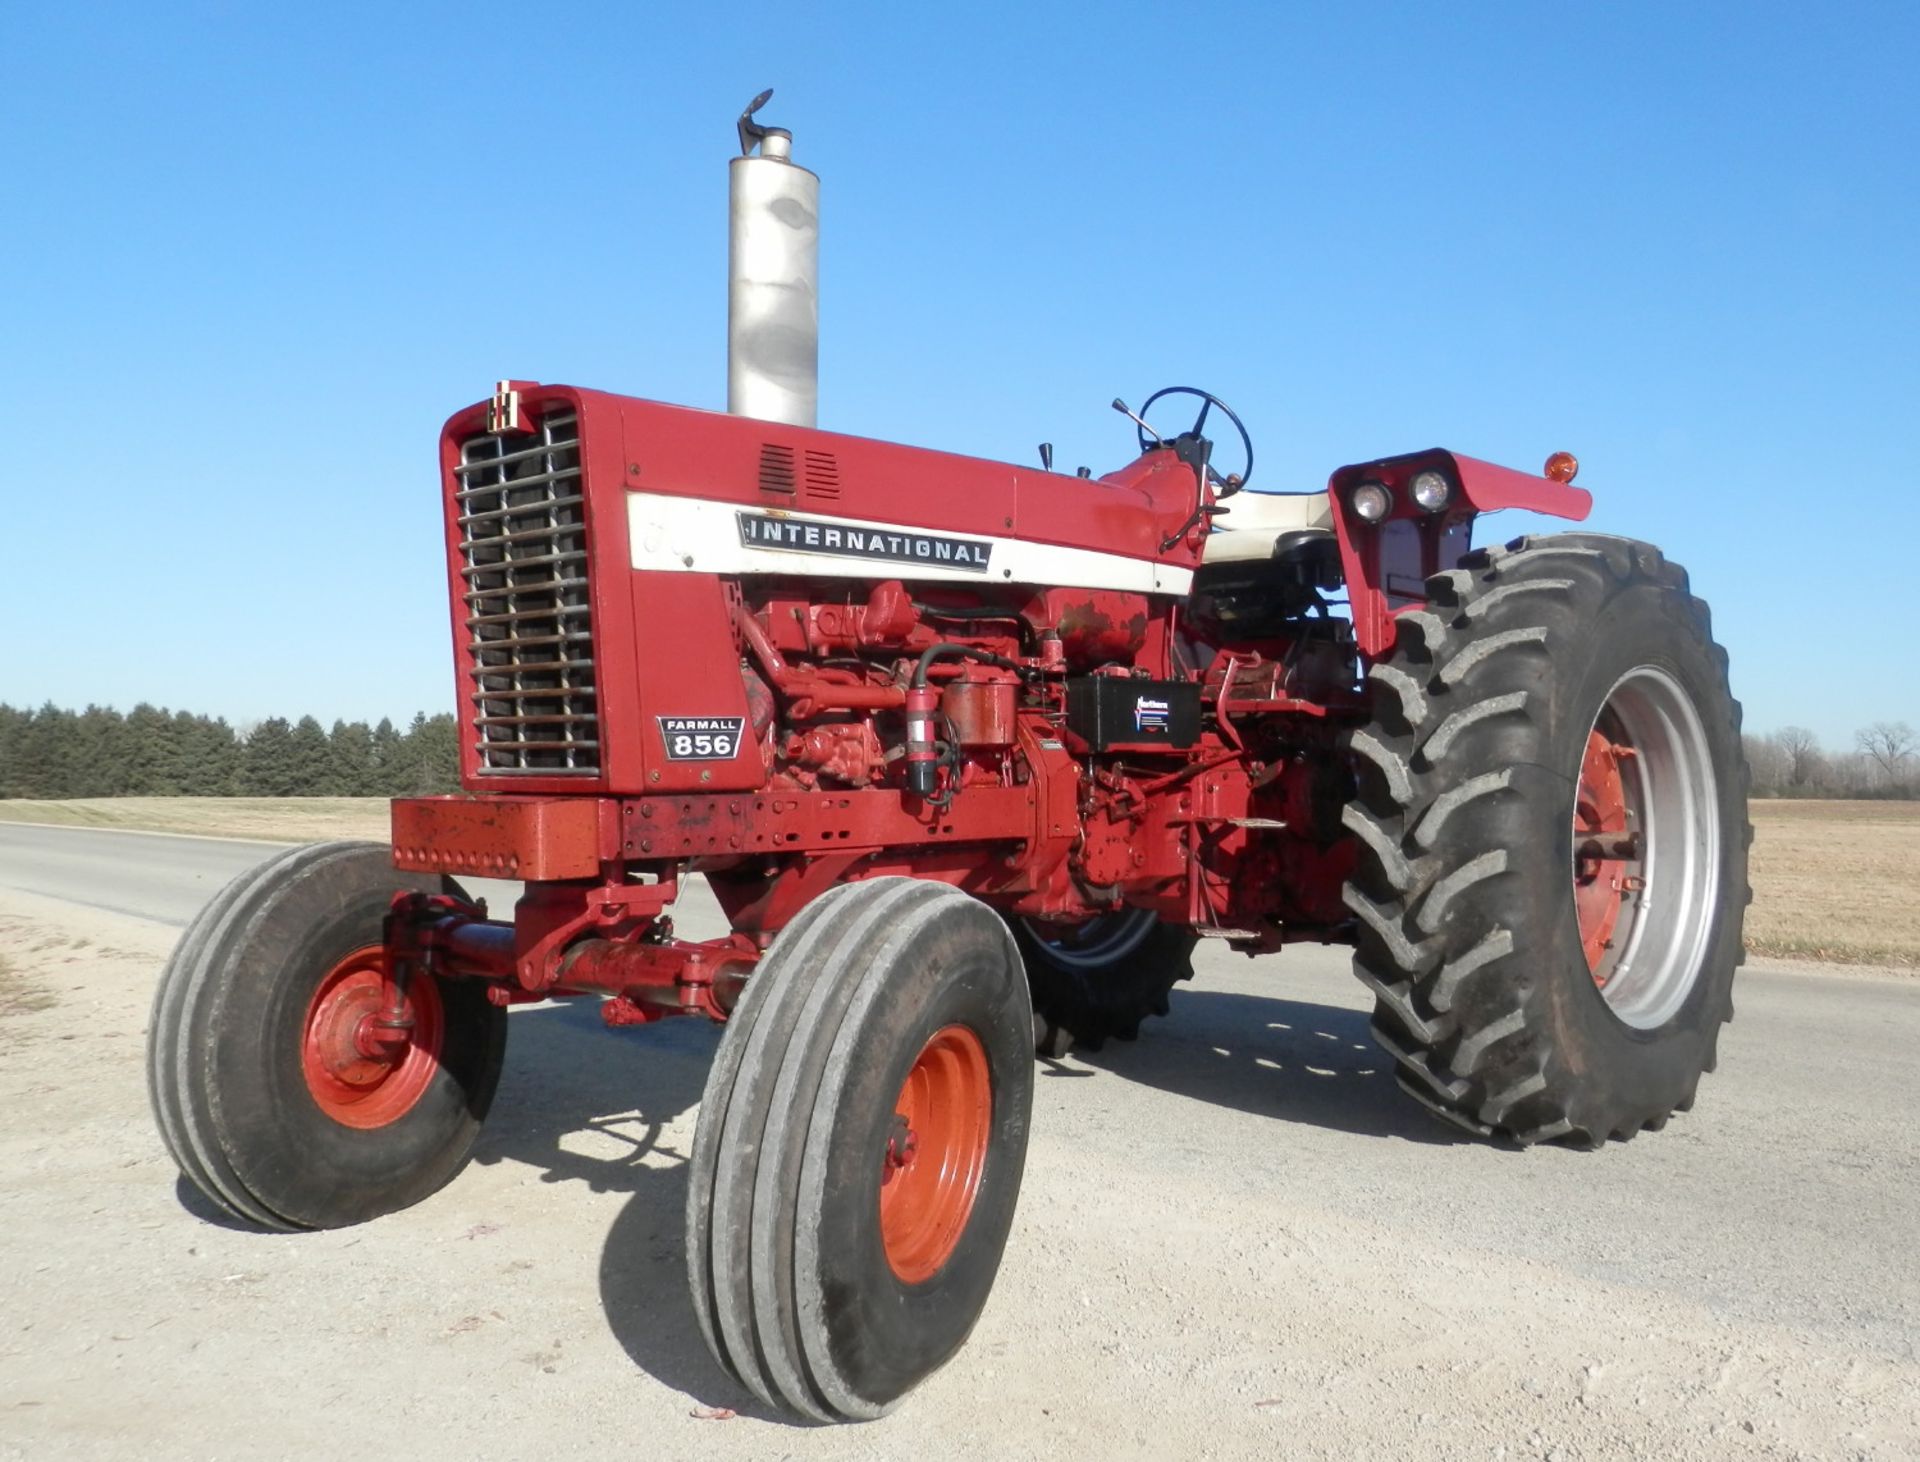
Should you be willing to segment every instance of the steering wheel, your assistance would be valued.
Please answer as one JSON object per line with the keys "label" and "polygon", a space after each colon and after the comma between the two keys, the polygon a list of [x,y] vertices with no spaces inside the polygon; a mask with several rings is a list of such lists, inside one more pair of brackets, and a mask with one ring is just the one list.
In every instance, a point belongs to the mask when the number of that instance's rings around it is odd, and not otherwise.
{"label": "steering wheel", "polygon": [[[1250,436],[1237,414],[1221,399],[1209,392],[1188,386],[1176,386],[1159,389],[1143,403],[1139,415],[1144,420],[1154,404],[1164,397],[1175,395],[1190,395],[1200,399],[1200,409],[1188,434],[1199,437],[1211,410],[1217,406],[1231,422],[1240,437],[1245,455],[1245,463],[1236,483],[1216,472],[1209,461],[1207,472],[1220,497],[1243,489],[1251,476],[1253,464],[1253,451]],[[1149,436],[1145,428],[1136,425],[1140,448],[1144,452],[1160,442]]]}

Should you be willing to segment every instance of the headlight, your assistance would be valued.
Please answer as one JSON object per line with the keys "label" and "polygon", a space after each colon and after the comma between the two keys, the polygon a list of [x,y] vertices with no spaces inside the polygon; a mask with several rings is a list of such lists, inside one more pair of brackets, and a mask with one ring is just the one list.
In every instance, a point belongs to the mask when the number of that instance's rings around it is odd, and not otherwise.
{"label": "headlight", "polygon": [[1363,482],[1352,490],[1349,501],[1354,513],[1368,523],[1377,523],[1386,517],[1392,507],[1392,500],[1386,488],[1378,482]]}
{"label": "headlight", "polygon": [[1436,512],[1446,505],[1451,493],[1451,483],[1441,471],[1427,469],[1415,475],[1410,485],[1410,493],[1416,503],[1425,511]]}

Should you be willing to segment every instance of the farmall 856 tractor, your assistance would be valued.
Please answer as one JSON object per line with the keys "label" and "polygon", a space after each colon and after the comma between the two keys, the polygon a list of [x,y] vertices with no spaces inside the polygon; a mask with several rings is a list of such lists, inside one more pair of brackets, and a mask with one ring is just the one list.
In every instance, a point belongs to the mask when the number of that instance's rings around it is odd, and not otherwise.
{"label": "farmall 856 tractor", "polygon": [[[1599,1146],[1687,1109],[1729,1010],[1746,896],[1745,771],[1724,657],[1683,571],[1643,542],[1572,532],[1472,548],[1478,515],[1510,507],[1581,520],[1590,504],[1564,454],[1537,476],[1436,449],[1340,467],[1322,492],[1251,494],[1248,433],[1218,398],[1182,387],[1149,399],[1133,461],[1092,479],[813,430],[815,180],[748,111],[733,175],[730,415],[519,381],[451,417],[440,441],[465,794],[394,803],[392,847],[338,842],[290,850],[229,885],[191,926],[163,976],[152,1025],[149,1069],[157,1120],[185,1176],[235,1217],[278,1230],[349,1225],[424,1199],[460,1170],[496,1090],[513,1004],[597,996],[611,1025],[695,1012],[724,1022],[692,1153],[686,1239],[694,1309],[719,1364],[774,1407],[821,1420],[878,1416],[959,1349],[992,1287],[1022,1178],[1036,1049],[1131,1035],[1189,973],[1198,939],[1261,955],[1296,941],[1349,943],[1402,1088],[1445,1121],[1494,1139]],[[668,911],[691,876],[704,877],[732,925],[722,939],[677,938]],[[454,881],[465,875],[524,881],[511,923],[493,918]],[[1161,431],[1163,396],[1185,397],[1191,425]],[[1222,474],[1209,431],[1225,424],[1239,472]]]}

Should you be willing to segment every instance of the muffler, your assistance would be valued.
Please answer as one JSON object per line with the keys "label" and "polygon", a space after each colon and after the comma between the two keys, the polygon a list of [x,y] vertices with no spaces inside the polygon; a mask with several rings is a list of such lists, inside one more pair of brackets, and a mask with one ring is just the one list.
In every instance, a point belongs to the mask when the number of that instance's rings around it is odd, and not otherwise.
{"label": "muffler", "polygon": [[730,208],[727,408],[730,413],[807,427],[816,426],[818,359],[818,176],[793,162],[791,132],[755,123],[754,115],[773,95],[771,88],[755,98],[737,120],[741,155],[730,162]]}

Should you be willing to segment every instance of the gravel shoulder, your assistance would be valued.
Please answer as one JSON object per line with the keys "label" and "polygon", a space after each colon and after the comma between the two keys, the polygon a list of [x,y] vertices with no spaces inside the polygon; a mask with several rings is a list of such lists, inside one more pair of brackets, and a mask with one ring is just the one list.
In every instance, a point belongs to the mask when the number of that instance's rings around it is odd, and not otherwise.
{"label": "gravel shoulder", "polygon": [[0,890],[0,1234],[0,1458],[305,1456],[377,1407],[384,1444],[420,1458],[547,1453],[724,1457],[1110,1456],[1909,1457],[1920,1453],[1920,1190],[1911,1053],[1920,1037],[1920,991],[1910,982],[1753,971],[1699,1109],[1658,1134],[1598,1155],[1507,1151],[1453,1140],[1400,1096],[1366,1038],[1360,996],[1335,953],[1300,949],[1276,963],[1217,957],[1143,1041],[1043,1070],[1023,1204],[997,1291],[968,1349],[889,1419],[856,1429],[795,1429],[758,1415],[702,1351],[682,1285],[683,1164],[715,1031],[694,1021],[608,1034],[590,1009],[549,1005],[515,1011],[506,1083],[476,1160],[446,1191],[416,1209],[352,1231],[287,1237],[225,1227],[179,1187],[147,1117],[142,1060],[148,998],[174,929]]}

